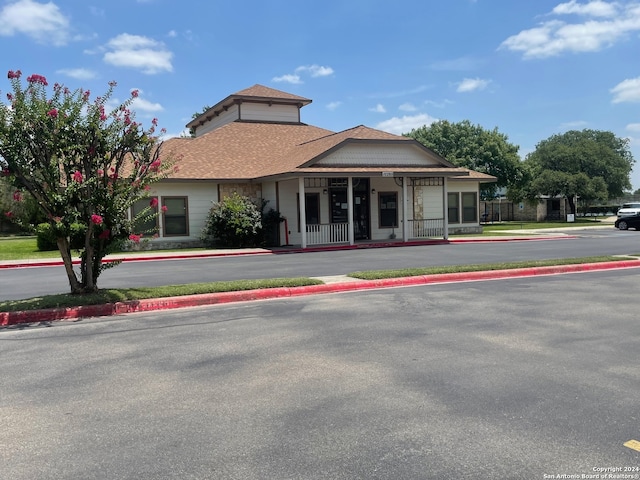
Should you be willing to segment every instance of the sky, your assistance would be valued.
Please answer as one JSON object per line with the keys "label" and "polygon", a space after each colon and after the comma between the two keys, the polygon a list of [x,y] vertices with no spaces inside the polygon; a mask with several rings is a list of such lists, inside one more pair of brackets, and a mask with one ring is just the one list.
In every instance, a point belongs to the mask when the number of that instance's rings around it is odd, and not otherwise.
{"label": "sky", "polygon": [[[137,120],[148,126],[154,117],[170,136],[182,135],[192,115],[238,91],[259,84],[311,99],[312,103],[301,110],[302,122],[338,132],[361,124],[400,135],[437,120],[466,121],[506,134],[524,159],[543,139],[575,129],[606,130],[630,140],[631,152],[638,163],[631,175],[633,190],[640,189],[640,1],[444,0],[193,0],[185,4],[172,0],[0,0],[0,68],[44,75],[49,82],[88,90],[95,96],[107,91],[109,81],[117,81],[115,100],[124,101],[133,89],[140,91],[134,105]],[[3,73],[0,77],[1,102],[11,86]]]}

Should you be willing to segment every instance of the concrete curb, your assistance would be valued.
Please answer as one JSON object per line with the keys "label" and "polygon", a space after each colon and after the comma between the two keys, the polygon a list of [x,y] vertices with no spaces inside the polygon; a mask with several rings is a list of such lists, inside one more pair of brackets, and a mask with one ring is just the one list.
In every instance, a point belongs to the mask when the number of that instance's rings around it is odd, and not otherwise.
{"label": "concrete curb", "polygon": [[456,273],[396,278],[380,280],[367,280],[298,287],[284,287],[254,290],[172,297],[87,306],[12,312],[0,312],[0,326],[7,326],[28,323],[78,319],[90,317],[110,316],[128,313],[154,311],[240,302],[298,296],[407,286],[500,279],[520,277],[548,275],[617,269],[640,268],[640,260],[620,260],[622,261],[502,270]]}

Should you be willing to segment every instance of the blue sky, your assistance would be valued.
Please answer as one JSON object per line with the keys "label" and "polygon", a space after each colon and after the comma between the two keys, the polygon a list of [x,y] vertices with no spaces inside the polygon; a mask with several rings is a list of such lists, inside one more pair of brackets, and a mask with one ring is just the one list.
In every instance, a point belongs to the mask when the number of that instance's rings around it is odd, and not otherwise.
{"label": "blue sky", "polygon": [[[73,89],[81,86],[96,95],[104,92],[110,80],[118,81],[116,96],[123,101],[133,89],[141,91],[134,107],[139,121],[147,125],[154,116],[170,135],[180,135],[192,114],[256,83],[313,99],[313,103],[302,110],[302,122],[337,131],[361,124],[399,134],[441,118],[454,122],[467,119],[488,129],[496,127],[519,147],[522,158],[541,140],[570,129],[601,129],[631,140],[633,156],[640,161],[640,1],[403,0],[334,0],[312,1],[288,0],[196,0],[182,4],[173,0],[114,0],[98,2],[71,0],[0,0],[0,49],[5,70],[21,70],[25,75],[37,73]],[[640,164],[632,174],[633,189],[640,189]],[[6,94],[10,84],[4,80],[0,87]]]}

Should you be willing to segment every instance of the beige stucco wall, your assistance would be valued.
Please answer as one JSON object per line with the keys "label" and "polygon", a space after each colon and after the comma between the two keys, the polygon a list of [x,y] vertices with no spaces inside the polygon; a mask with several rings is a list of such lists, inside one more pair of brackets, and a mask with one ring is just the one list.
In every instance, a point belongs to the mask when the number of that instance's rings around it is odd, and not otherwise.
{"label": "beige stucco wall", "polygon": [[461,181],[449,180],[447,183],[447,193],[455,193],[472,192],[476,193],[476,203],[477,207],[476,218],[476,222],[462,222],[462,205],[460,202],[460,209],[459,222],[455,223],[449,223],[449,234],[460,233],[468,233],[481,232],[479,207],[480,203],[479,196],[479,184],[472,181]]}
{"label": "beige stucco wall", "polygon": [[391,172],[394,166],[432,166],[441,164],[434,158],[432,158],[419,147],[407,141],[407,145],[401,145],[395,144],[389,145],[347,144],[336,151],[319,160],[316,165],[321,166],[358,165],[367,166],[388,166]]}
{"label": "beige stucco wall", "polygon": [[187,197],[189,236],[165,237],[162,231],[162,222],[160,222],[160,227],[159,238],[153,241],[158,243],[164,240],[172,239],[178,241],[194,241],[199,240],[201,232],[204,227],[208,213],[212,203],[218,200],[217,185],[213,183],[177,182],[168,183],[160,182],[153,185],[149,195],[158,197],[160,204],[163,196],[180,197]]}

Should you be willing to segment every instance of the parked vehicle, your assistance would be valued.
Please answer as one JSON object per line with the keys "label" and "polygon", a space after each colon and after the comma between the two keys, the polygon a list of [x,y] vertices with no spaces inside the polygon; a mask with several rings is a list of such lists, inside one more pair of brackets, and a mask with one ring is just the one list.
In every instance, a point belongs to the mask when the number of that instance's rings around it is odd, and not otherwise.
{"label": "parked vehicle", "polygon": [[633,202],[631,203],[624,203],[618,211],[616,216],[619,218],[628,216],[632,216],[640,214],[640,202]]}
{"label": "parked vehicle", "polygon": [[626,230],[630,228],[634,228],[638,231],[640,231],[640,214],[630,216],[625,216],[618,218],[615,222],[615,227],[621,230]]}

